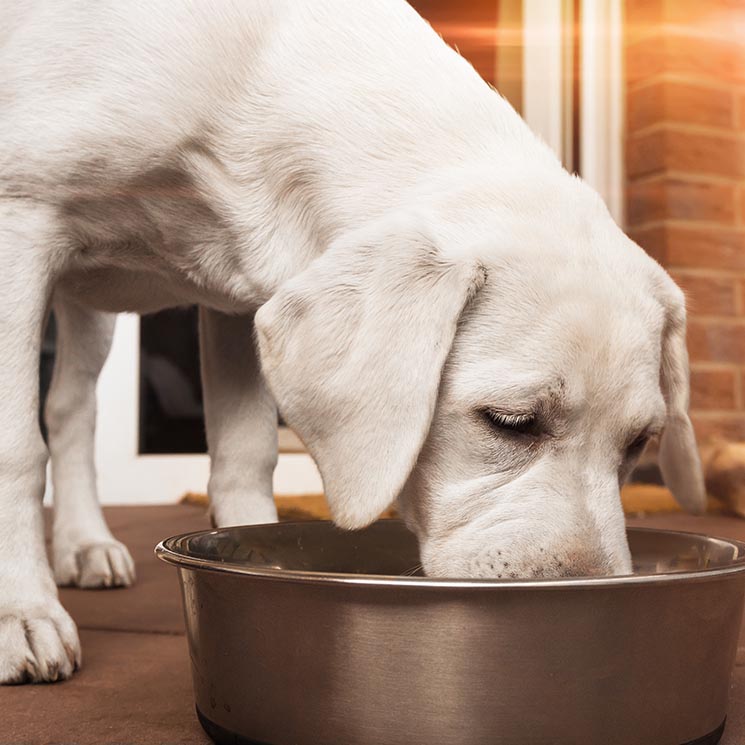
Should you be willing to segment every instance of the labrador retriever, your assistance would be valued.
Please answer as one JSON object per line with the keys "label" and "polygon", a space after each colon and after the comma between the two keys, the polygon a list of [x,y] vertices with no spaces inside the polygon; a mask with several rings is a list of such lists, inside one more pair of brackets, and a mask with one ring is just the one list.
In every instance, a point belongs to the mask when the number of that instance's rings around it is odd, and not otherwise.
{"label": "labrador retriever", "polygon": [[[188,303],[200,306],[213,520],[219,525],[275,521],[271,476],[277,459],[277,405],[318,463],[334,519],[343,528],[364,527],[396,499],[421,545],[424,570],[431,575],[516,577],[627,573],[631,568],[618,489],[648,439],[660,434],[663,475],[683,506],[702,509],[704,486],[689,420],[684,296],[667,274],[617,227],[597,193],[568,172],[504,100],[402,0],[10,0],[0,32],[0,516],[0,683],[67,679],[81,660],[75,625],[58,601],[55,584],[128,585],[134,576],[131,557],[109,532],[98,505],[93,460],[96,379],[109,349],[115,311],[147,312]],[[60,328],[58,357],[47,408],[48,451],[37,426],[40,335],[51,306]],[[52,572],[45,551],[40,503],[49,450],[55,484]]]}

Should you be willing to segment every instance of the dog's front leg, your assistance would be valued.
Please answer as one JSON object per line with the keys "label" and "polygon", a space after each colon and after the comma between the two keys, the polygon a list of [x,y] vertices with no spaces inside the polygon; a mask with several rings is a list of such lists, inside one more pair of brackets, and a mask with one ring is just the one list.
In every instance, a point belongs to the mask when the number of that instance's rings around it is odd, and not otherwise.
{"label": "dog's front leg", "polygon": [[0,200],[0,413],[0,628],[0,683],[56,680],[69,677],[80,660],[80,646],[75,625],[59,602],[56,588],[47,560],[44,542],[42,503],[47,453],[38,424],[40,343],[54,272],[53,268],[66,248],[56,231],[53,217],[42,205],[20,199]]}
{"label": "dog's front leg", "polygon": [[104,519],[98,500],[94,459],[94,441],[96,418],[96,385],[98,376],[109,352],[116,316],[86,308],[67,295],[57,291],[53,305],[57,327],[57,347],[53,379],[45,409],[52,463],[52,477],[54,490],[53,564],[57,585],[76,585],[89,588],[130,585],[134,578],[134,564],[125,546],[113,538]]}
{"label": "dog's front leg", "polygon": [[273,500],[272,477],[277,461],[277,409],[261,374],[253,331],[253,316],[231,316],[200,307],[200,346],[207,435],[211,466],[209,489],[212,521],[217,526],[273,522],[277,520],[277,511]]}

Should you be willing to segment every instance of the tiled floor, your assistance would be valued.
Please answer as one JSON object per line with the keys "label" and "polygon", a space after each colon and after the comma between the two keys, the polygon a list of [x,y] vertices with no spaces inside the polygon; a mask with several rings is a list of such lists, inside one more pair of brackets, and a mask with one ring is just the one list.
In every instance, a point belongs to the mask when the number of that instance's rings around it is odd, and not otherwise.
{"label": "tiled floor", "polygon": [[[0,745],[209,745],[193,714],[187,647],[184,636],[179,594],[174,570],[158,562],[152,554],[153,545],[165,536],[209,527],[200,507],[175,506],[171,507],[113,508],[106,511],[114,533],[130,547],[138,567],[138,585],[128,590],[89,591],[64,590],[61,598],[79,625],[84,653],[84,668],[70,681],[56,685],[0,688]],[[631,520],[632,524],[706,532],[727,537],[745,539],[745,520],[720,517],[693,518],[681,515],[655,515],[648,518]],[[743,635],[733,682],[729,721],[722,745],[745,745],[745,639]]]}
{"label": "tiled floor", "polygon": [[188,655],[176,571],[154,558],[153,549],[157,542],[168,535],[210,527],[201,507],[176,506],[172,507],[108,508],[107,518],[114,534],[128,545],[137,565],[137,584],[131,589],[91,591],[67,589],[61,591],[62,601],[79,626],[83,651],[83,667],[71,681],[50,685],[0,688],[0,745],[206,745],[210,743],[194,716]]}

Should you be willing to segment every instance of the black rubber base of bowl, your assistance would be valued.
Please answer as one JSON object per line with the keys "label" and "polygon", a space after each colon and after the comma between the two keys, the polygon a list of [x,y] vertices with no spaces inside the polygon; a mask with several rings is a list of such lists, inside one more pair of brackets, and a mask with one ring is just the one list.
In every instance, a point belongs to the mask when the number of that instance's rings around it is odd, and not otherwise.
{"label": "black rubber base of bowl", "polygon": [[[198,707],[195,707],[198,719],[203,728],[210,738],[218,745],[270,745],[272,744],[245,738],[218,725],[202,714]],[[717,745],[722,737],[725,728],[726,718],[717,729],[710,733],[699,738],[680,744],[683,745]]]}

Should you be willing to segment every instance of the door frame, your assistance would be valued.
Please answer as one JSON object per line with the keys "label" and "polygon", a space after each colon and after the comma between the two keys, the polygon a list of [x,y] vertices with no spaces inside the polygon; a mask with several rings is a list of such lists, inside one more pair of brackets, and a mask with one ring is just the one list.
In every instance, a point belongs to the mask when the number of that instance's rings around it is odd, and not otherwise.
{"label": "door frame", "polygon": [[[112,349],[100,376],[97,389],[98,415],[95,445],[99,493],[103,504],[148,504],[176,502],[187,492],[206,493],[209,474],[209,457],[205,454],[143,454],[139,452],[140,318],[133,314],[120,314],[117,319]],[[275,494],[296,495],[322,492],[322,483],[316,466],[307,453],[280,453],[274,477]]]}
{"label": "door frame", "polygon": [[[584,180],[600,193],[616,221],[622,225],[624,217],[623,171],[624,103],[622,52],[623,17],[621,0],[579,0],[579,63],[580,97],[579,126],[580,172]],[[567,93],[566,78],[570,74],[565,53],[567,26],[572,23],[573,1],[569,0],[523,0],[523,116],[532,129],[564,160],[564,149],[569,137],[566,130],[572,120],[567,115],[567,107],[573,103]]]}

